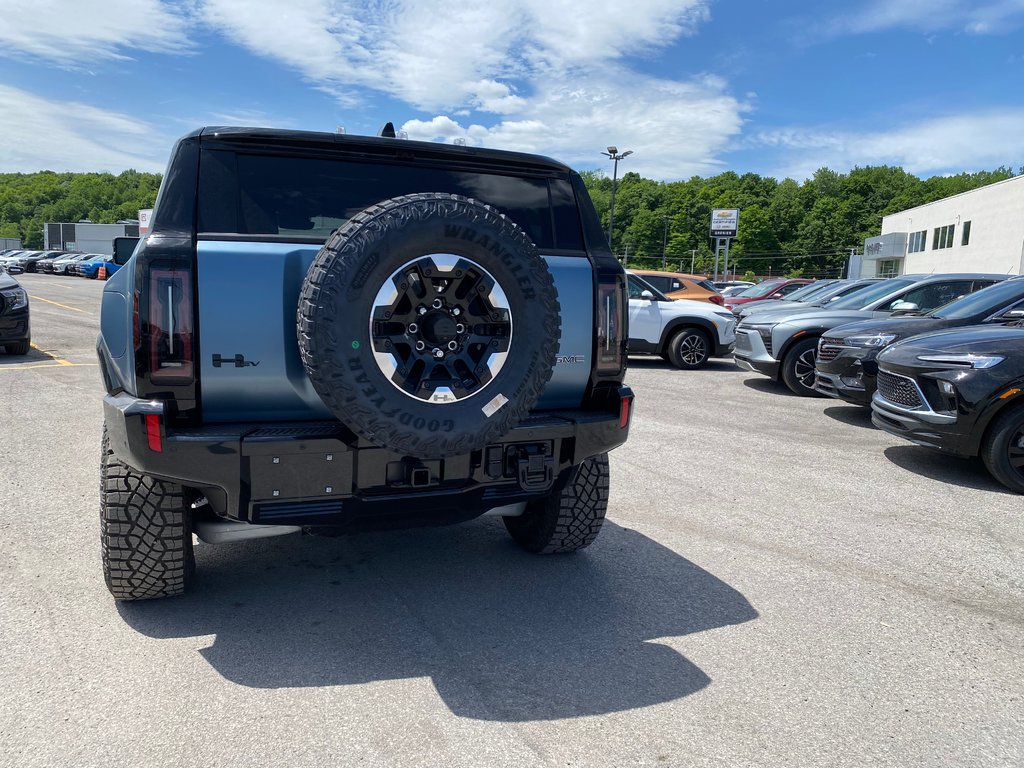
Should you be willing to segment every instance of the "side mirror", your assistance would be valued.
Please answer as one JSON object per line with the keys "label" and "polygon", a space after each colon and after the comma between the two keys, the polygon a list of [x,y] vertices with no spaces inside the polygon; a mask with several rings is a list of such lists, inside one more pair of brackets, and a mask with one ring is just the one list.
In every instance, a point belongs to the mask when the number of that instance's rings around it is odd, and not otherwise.
{"label": "side mirror", "polygon": [[890,308],[894,312],[914,312],[919,311],[919,305],[915,303],[906,301],[898,301]]}
{"label": "side mirror", "polygon": [[122,266],[128,262],[132,255],[139,241],[139,237],[133,237],[124,236],[113,238],[113,260],[117,265]]}
{"label": "side mirror", "polygon": [[639,298],[646,300],[651,301],[655,298],[652,292],[648,290],[643,290]]}
{"label": "side mirror", "polygon": [[779,299],[784,298],[785,294],[781,292],[777,292],[772,294],[768,297],[771,299]]}
{"label": "side mirror", "polygon": [[1008,321],[1020,320],[1020,319],[1024,318],[1024,309],[1014,309],[1005,313],[998,318],[999,320]]}

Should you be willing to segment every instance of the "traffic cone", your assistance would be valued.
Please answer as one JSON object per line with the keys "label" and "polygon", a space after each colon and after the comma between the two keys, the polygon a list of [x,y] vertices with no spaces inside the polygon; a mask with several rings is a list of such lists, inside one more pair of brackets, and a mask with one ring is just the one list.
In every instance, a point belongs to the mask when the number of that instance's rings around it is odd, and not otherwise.
{"label": "traffic cone", "polygon": [[107,279],[107,271],[105,266],[99,266],[97,275],[98,279],[103,280]]}

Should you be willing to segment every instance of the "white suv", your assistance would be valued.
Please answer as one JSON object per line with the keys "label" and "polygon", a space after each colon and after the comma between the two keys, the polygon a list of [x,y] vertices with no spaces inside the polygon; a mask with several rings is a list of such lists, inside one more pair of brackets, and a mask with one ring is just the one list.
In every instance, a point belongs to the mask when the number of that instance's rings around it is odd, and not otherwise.
{"label": "white suv", "polygon": [[710,357],[722,357],[731,352],[735,342],[736,319],[730,311],[714,305],[684,300],[671,300],[637,275],[627,272],[629,293],[629,353],[657,354],[681,369],[696,369],[704,366]]}

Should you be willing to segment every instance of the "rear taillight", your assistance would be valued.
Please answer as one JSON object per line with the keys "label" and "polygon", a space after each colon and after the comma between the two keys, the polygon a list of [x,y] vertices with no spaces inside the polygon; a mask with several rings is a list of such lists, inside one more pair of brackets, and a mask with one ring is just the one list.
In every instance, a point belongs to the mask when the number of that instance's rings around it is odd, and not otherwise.
{"label": "rear taillight", "polygon": [[597,342],[596,357],[596,370],[598,374],[616,374],[624,370],[626,331],[626,290],[624,273],[606,273],[600,275],[597,288],[596,335]]}
{"label": "rear taillight", "polygon": [[149,271],[147,289],[148,309],[143,334],[148,373],[153,384],[190,384],[194,376],[193,299],[190,270],[182,268],[155,266]]}
{"label": "rear taillight", "polygon": [[709,296],[709,301],[717,305],[724,306],[724,300],[722,296],[717,294],[713,294]]}
{"label": "rear taillight", "polygon": [[619,428],[622,429],[626,428],[630,424],[631,410],[633,399],[633,395],[629,395],[620,398],[620,405]]}

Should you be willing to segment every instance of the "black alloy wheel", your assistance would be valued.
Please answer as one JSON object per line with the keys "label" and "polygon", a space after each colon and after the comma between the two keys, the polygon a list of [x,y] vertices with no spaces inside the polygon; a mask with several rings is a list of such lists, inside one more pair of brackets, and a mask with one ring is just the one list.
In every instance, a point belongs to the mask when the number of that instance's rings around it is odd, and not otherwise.
{"label": "black alloy wheel", "polygon": [[1001,414],[990,427],[982,443],[981,457],[992,476],[1008,488],[1018,493],[1024,493],[1024,403],[1020,403]]}
{"label": "black alloy wheel", "polygon": [[706,334],[698,328],[685,328],[674,335],[670,343],[668,352],[671,363],[680,369],[693,370],[703,367],[710,357],[710,342]]}
{"label": "black alloy wheel", "polygon": [[507,360],[513,332],[511,312],[507,296],[490,273],[472,259],[448,254],[429,254],[403,265],[385,281],[371,308],[370,335],[375,360],[380,371],[404,394],[432,403],[454,402],[474,395],[495,378]]}
{"label": "black alloy wheel", "polygon": [[817,345],[818,341],[816,337],[801,339],[787,353],[783,362],[782,373],[783,381],[792,392],[798,395],[808,397],[821,397],[825,396],[814,388],[816,373],[815,369]]}

